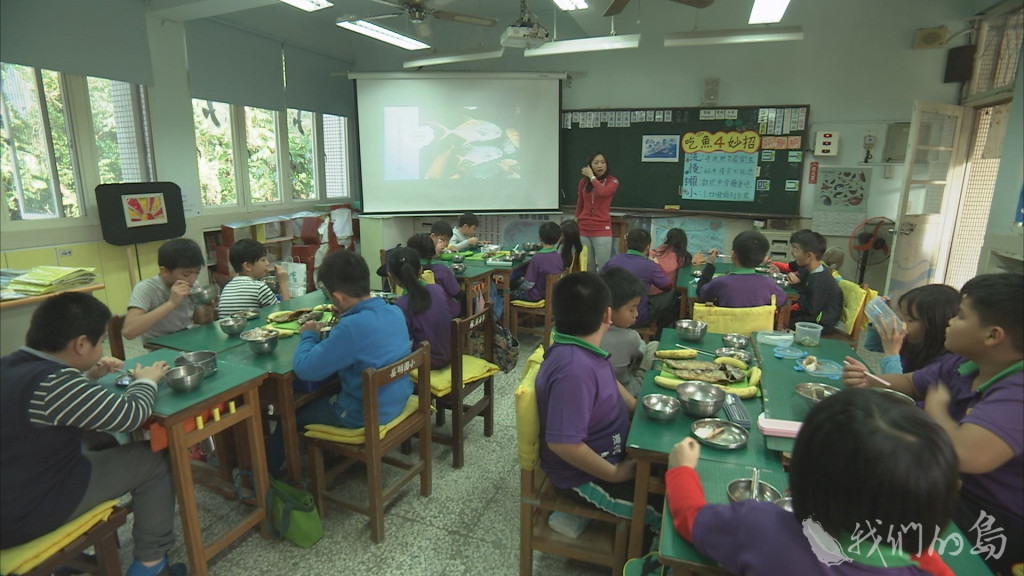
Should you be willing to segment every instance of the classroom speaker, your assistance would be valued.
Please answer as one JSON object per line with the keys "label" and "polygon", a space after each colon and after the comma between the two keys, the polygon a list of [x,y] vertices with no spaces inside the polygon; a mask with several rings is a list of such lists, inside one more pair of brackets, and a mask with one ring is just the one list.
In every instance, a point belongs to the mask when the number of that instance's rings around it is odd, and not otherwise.
{"label": "classroom speaker", "polygon": [[703,105],[707,106],[719,104],[719,96],[720,78],[706,78],[705,81],[704,88]]}
{"label": "classroom speaker", "polygon": [[945,42],[948,30],[949,29],[945,26],[930,28],[922,28],[917,30],[914,37],[913,49],[934,49],[941,48]]}
{"label": "classroom speaker", "polygon": [[953,48],[947,51],[947,56],[944,79],[944,83],[957,82],[965,82],[970,80],[972,75],[973,69],[974,58],[976,51],[976,46],[972,45],[966,45]]}

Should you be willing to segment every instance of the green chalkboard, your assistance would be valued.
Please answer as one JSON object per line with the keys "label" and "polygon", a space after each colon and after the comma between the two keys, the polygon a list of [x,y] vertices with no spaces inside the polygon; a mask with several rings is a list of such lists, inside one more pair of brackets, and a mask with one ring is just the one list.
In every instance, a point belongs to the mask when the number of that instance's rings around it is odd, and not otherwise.
{"label": "green chalkboard", "polygon": [[807,105],[741,107],[563,111],[561,136],[560,185],[563,205],[575,205],[580,172],[588,157],[595,152],[605,153],[612,173],[621,184],[613,201],[613,209],[652,209],[768,216],[797,216],[799,210],[804,151],[810,147],[807,137],[810,109]]}

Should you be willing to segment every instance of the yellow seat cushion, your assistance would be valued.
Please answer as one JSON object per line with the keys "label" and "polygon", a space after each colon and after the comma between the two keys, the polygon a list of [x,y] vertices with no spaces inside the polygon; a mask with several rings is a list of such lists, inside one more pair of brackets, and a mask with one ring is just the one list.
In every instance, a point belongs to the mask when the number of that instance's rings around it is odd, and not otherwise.
{"label": "yellow seat cushion", "polygon": [[113,499],[100,504],[51,532],[24,544],[0,551],[0,574],[21,574],[31,570],[59,551],[99,523],[109,518],[120,499]]}
{"label": "yellow seat cushion", "polygon": [[[462,355],[463,369],[463,383],[469,383],[486,378],[498,373],[501,369],[496,365],[474,356]],[[430,371],[431,384],[431,391],[434,396],[441,397],[448,395],[451,391],[452,376],[451,371],[450,365],[440,369]],[[414,370],[409,374],[414,382],[418,382],[418,370]]]}
{"label": "yellow seat cushion", "polygon": [[[878,291],[868,287],[867,292],[865,296],[866,301],[869,301],[880,294]],[[866,314],[862,317],[862,329],[867,329],[870,321]]]}
{"label": "yellow seat cushion", "polygon": [[[365,427],[354,429],[350,429],[320,424],[306,425],[304,436],[345,444],[365,444]],[[418,409],[418,396],[412,395],[407,401],[405,408],[398,416],[389,422],[379,426],[379,438],[383,439],[389,431],[413,413]]]}
{"label": "yellow seat cushion", "polygon": [[525,308],[537,309],[541,309],[545,307],[545,300],[542,300],[535,302],[526,301],[522,300],[512,300],[511,303],[514,306]]}
{"label": "yellow seat cushion", "polygon": [[843,296],[843,307],[840,320],[835,324],[835,330],[849,336],[852,332],[858,315],[867,296],[867,292],[855,283],[845,279],[838,282],[838,284]]}
{"label": "yellow seat cushion", "polygon": [[540,434],[539,413],[535,389],[535,381],[544,357],[544,350],[543,346],[538,346],[528,359],[526,369],[520,383],[515,392],[515,402],[517,437],[517,448],[520,467],[526,470],[533,470],[539,465],[540,455]]}

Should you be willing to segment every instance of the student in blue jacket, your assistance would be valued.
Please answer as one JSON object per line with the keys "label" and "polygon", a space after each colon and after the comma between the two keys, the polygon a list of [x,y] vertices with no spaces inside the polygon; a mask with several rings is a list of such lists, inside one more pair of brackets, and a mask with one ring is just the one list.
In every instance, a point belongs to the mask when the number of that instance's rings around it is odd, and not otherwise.
{"label": "student in blue jacket", "polygon": [[[326,256],[318,272],[318,280],[326,286],[332,303],[343,315],[325,340],[320,340],[321,323],[313,321],[303,324],[300,329],[300,341],[293,359],[293,368],[296,376],[306,380],[321,380],[336,374],[340,382],[340,389],[337,395],[325,397],[304,406],[296,412],[297,427],[301,432],[307,425],[316,423],[345,428],[360,428],[364,426],[362,387],[362,372],[369,367],[378,368],[394,363],[411,352],[410,340],[402,310],[370,295],[368,266],[360,255],[342,249]],[[411,378],[405,377],[379,390],[378,398],[379,420],[383,425],[400,415],[413,389]],[[280,471],[285,459],[282,430],[278,427],[267,441],[267,465],[271,474]]]}

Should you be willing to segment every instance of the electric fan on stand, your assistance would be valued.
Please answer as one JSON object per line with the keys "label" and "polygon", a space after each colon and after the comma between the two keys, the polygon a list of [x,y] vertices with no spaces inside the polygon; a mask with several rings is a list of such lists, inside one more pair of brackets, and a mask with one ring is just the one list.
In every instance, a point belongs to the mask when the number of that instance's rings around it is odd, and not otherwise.
{"label": "electric fan on stand", "polygon": [[859,224],[850,236],[849,245],[851,257],[857,262],[857,285],[863,285],[867,266],[884,262],[890,256],[895,222],[887,217],[872,217]]}

